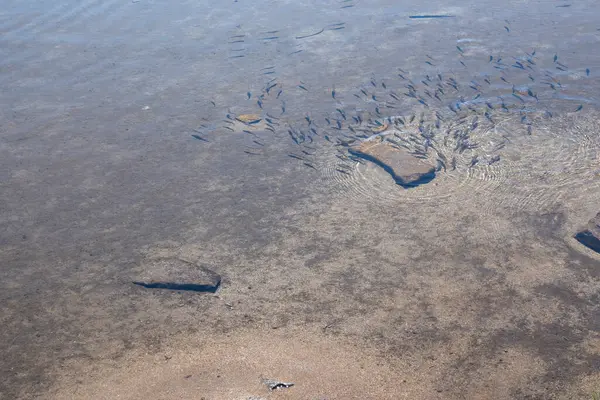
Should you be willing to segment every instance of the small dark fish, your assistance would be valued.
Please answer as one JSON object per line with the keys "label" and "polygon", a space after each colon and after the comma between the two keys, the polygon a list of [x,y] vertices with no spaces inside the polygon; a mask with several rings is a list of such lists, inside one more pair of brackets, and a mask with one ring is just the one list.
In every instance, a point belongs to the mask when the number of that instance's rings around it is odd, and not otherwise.
{"label": "small dark fish", "polygon": [[479,161],[478,156],[476,155],[474,156],[473,156],[470,163],[469,168],[471,168],[476,165]]}
{"label": "small dark fish", "polygon": [[293,55],[299,53],[303,51],[302,49],[295,51],[291,53],[289,53],[289,55]]}
{"label": "small dark fish", "polygon": [[583,106],[584,105],[580,105],[576,108],[575,112],[579,112],[578,111],[582,110]]}
{"label": "small dark fish", "polygon": [[337,110],[345,121],[346,119],[346,115],[344,111],[338,108],[336,108],[336,112]]}
{"label": "small dark fish", "polygon": [[354,7],[354,6],[352,3],[351,5],[347,5],[340,7],[342,9]]}
{"label": "small dark fish", "polygon": [[263,40],[274,40],[279,38],[279,36],[270,36],[272,37],[268,37],[260,38]]}
{"label": "small dark fish", "polygon": [[251,155],[260,155],[260,153],[255,153],[245,150],[244,153]]}
{"label": "small dark fish", "polygon": [[315,36],[320,34],[324,32],[324,28],[319,31],[315,33],[303,36],[297,36],[294,38],[298,39],[301,39]]}
{"label": "small dark fish", "polygon": [[331,123],[330,119],[326,117],[325,119],[328,125],[331,125]]}
{"label": "small dark fish", "polygon": [[262,109],[263,109],[263,105],[261,104],[263,104],[261,100],[257,100],[257,105]]}
{"label": "small dark fish", "polygon": [[528,125],[527,129],[527,133],[528,135],[532,135],[532,126],[530,125]]}
{"label": "small dark fish", "polygon": [[461,59],[460,63],[466,68],[468,67],[466,65]]}
{"label": "small dark fish", "polygon": [[336,171],[346,175],[350,175],[350,173],[341,169],[337,168]]}
{"label": "small dark fish", "polygon": [[451,18],[456,17],[453,15],[412,15],[408,17],[411,19],[421,19],[440,18]]}
{"label": "small dark fish", "polygon": [[521,97],[515,93],[512,93],[513,96],[518,99],[522,102],[525,103],[525,100]]}
{"label": "small dark fish", "polygon": [[563,68],[567,69],[569,68],[565,65],[559,62],[557,62],[555,63]]}
{"label": "small dark fish", "polygon": [[278,85],[275,83],[269,86],[265,89],[266,93],[269,94],[270,90]]}
{"label": "small dark fish", "polygon": [[284,90],[280,89],[276,97],[278,99],[282,93],[282,91]]}
{"label": "small dark fish", "polygon": [[431,66],[436,66],[433,64],[429,61],[425,61],[425,63]]}
{"label": "small dark fish", "polygon": [[230,44],[240,43],[244,43],[244,40],[236,40],[228,42]]}
{"label": "small dark fish", "polygon": [[368,97],[368,93],[363,89],[361,89],[361,91],[364,95]]}
{"label": "small dark fish", "polygon": [[586,76],[589,76],[590,74],[590,70],[588,67],[586,70]]}
{"label": "small dark fish", "polygon": [[374,94],[371,96],[374,101],[378,101],[375,95]]}
{"label": "small dark fish", "polygon": [[317,170],[312,164],[305,162],[303,164],[309,167],[310,168],[311,168],[315,170]]}
{"label": "small dark fish", "polygon": [[296,144],[300,144],[299,140],[298,139],[292,130],[288,130],[288,133],[290,137]]}
{"label": "small dark fish", "polygon": [[465,54],[464,53],[463,49],[459,46],[457,45],[456,47],[461,54]]}
{"label": "small dark fish", "polygon": [[491,54],[489,57],[489,62],[491,63],[493,61],[493,57]]}
{"label": "small dark fish", "polygon": [[255,140],[253,140],[253,144],[254,143],[260,146],[264,146],[265,145]]}
{"label": "small dark fish", "polygon": [[441,171],[442,168],[446,173],[446,164],[442,160],[438,158],[436,161],[437,161],[436,166],[436,171]]}
{"label": "small dark fish", "polygon": [[229,130],[233,132],[234,132],[234,128],[233,130],[232,128],[228,126],[224,126],[224,128]]}
{"label": "small dark fish", "polygon": [[251,92],[247,92],[247,99],[249,100],[250,99],[252,95],[251,96]]}
{"label": "small dark fish", "polygon": [[210,103],[215,107],[216,107],[216,103],[215,102],[211,100]]}
{"label": "small dark fish", "polygon": [[383,81],[381,84],[384,89],[387,89],[387,87]]}
{"label": "small dark fish", "polygon": [[305,86],[301,85],[296,86],[306,91],[308,91],[308,90]]}
{"label": "small dark fish", "polygon": [[558,57],[558,56],[559,55],[555,54],[553,59],[555,63],[556,61],[557,63]]}
{"label": "small dark fish", "polygon": [[493,157],[488,161],[488,165],[491,165],[499,161],[500,161],[500,157],[501,156],[497,155]]}
{"label": "small dark fish", "polygon": [[334,100],[336,97],[336,92],[334,87],[331,92],[331,95]]}
{"label": "small dark fish", "polygon": [[201,141],[208,142],[209,142],[208,140],[198,135],[192,134],[191,136],[196,139]]}
{"label": "small dark fish", "polygon": [[570,4],[564,4],[566,5],[561,5],[555,6],[559,8],[564,8],[569,7],[572,5]]}
{"label": "small dark fish", "polygon": [[510,29],[506,26],[504,26],[505,30],[508,32],[510,32]]}

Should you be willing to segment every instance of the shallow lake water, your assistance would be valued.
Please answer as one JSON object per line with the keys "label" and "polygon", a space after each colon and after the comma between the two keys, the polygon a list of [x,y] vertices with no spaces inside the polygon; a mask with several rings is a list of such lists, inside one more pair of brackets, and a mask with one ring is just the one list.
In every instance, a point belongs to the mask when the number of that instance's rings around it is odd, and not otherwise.
{"label": "shallow lake water", "polygon": [[[0,11],[0,260],[0,398],[189,398],[226,399],[273,398],[458,398],[589,398],[600,389],[599,256],[572,238],[600,209],[600,16],[594,1],[512,1],[400,2],[390,0],[171,2],[155,0],[6,1]],[[436,166],[435,179],[413,188],[403,188],[381,167],[348,153],[350,147],[383,132],[384,140]],[[200,264],[222,278],[205,293],[132,284],[152,270],[154,259]],[[270,393],[261,378],[295,382],[295,386]],[[204,282],[178,282],[203,288]]]}

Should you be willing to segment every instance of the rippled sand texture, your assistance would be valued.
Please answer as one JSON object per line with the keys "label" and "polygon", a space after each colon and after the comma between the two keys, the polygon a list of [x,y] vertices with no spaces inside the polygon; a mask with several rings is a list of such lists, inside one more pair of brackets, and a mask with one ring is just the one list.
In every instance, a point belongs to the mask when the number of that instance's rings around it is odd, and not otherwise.
{"label": "rippled sand texture", "polygon": [[[0,12],[0,295],[0,399],[251,399],[361,399],[590,399],[600,388],[600,352],[598,294],[600,258],[571,238],[599,210],[600,184],[598,88],[600,21],[594,2],[534,1],[397,4],[391,1],[231,2],[98,1],[6,1]],[[380,167],[349,156],[345,146],[370,136],[396,117],[410,122],[398,127],[396,141],[432,163],[445,162],[432,183],[404,190]],[[147,289],[133,284],[150,260],[171,258],[210,266],[223,279],[217,294]],[[261,382],[263,378],[295,382],[294,387],[270,393]],[[256,114],[262,121],[244,125],[236,117]],[[410,19],[423,14],[453,17]]]}

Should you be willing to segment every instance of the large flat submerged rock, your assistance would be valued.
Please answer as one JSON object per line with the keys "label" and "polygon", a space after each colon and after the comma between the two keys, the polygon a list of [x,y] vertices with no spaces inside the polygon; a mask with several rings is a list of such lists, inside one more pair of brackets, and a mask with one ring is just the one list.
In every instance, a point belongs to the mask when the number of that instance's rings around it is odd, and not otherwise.
{"label": "large flat submerged rock", "polygon": [[370,161],[380,166],[391,175],[398,184],[406,188],[413,187],[430,182],[435,176],[435,167],[429,163],[423,160],[413,156],[405,150],[397,148],[386,142],[378,140],[371,140],[349,148],[350,153]]}
{"label": "large flat submerged rock", "polygon": [[600,253],[600,211],[595,217],[590,220],[586,228],[575,235],[575,239],[587,247],[599,253]]}

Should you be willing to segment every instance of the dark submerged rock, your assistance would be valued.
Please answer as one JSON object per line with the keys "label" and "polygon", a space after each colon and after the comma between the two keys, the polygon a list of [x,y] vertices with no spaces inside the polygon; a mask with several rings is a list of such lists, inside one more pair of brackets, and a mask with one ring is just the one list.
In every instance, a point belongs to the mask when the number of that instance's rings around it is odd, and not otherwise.
{"label": "dark submerged rock", "polygon": [[586,228],[575,235],[575,239],[587,247],[595,251],[596,252],[600,253],[600,212],[595,217],[590,220]]}
{"label": "dark submerged rock", "polygon": [[221,276],[213,271],[204,266],[199,265],[176,258],[161,258],[148,261],[143,266],[144,271],[132,283],[136,285],[151,289],[160,289],[181,290],[214,293],[219,289],[221,282]]}

